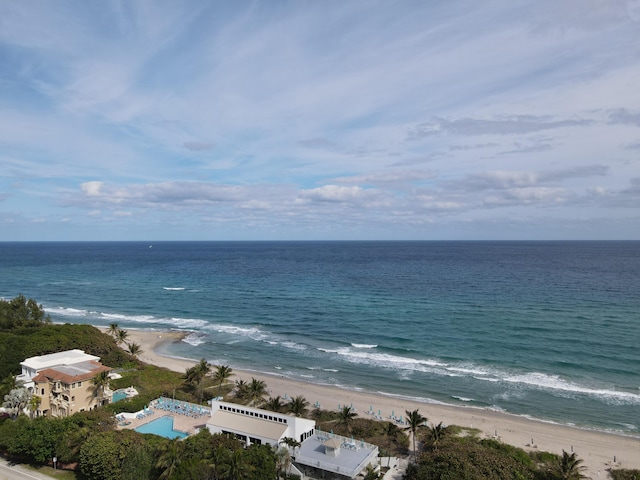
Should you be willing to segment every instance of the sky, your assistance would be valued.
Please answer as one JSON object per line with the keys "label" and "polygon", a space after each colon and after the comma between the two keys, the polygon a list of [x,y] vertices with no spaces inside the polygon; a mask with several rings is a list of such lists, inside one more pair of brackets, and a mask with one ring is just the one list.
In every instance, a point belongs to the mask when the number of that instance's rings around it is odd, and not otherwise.
{"label": "sky", "polygon": [[372,0],[174,1],[0,0],[0,241],[137,240],[579,240],[640,239],[640,0],[410,0],[395,2]]}

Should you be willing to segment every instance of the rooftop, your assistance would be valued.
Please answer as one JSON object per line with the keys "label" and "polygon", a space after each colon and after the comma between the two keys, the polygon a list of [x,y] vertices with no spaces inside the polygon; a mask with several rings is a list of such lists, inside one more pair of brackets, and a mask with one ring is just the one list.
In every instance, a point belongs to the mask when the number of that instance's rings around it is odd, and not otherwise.
{"label": "rooftop", "polygon": [[[336,473],[353,478],[359,473],[370,463],[377,464],[378,447],[365,442],[324,432],[318,430],[315,435],[309,438],[302,443],[296,456],[295,462],[312,467]],[[327,454],[327,447],[339,449],[337,455]]]}
{"label": "rooftop", "polygon": [[287,429],[289,425],[282,423],[278,423],[273,421],[222,411],[217,411],[211,418],[210,423],[215,425],[225,430],[234,431],[240,431],[253,436],[258,436],[274,440],[275,444],[280,439]]}
{"label": "rooftop", "polygon": [[109,371],[112,369],[94,361],[88,361],[71,365],[63,365],[44,369],[39,371],[38,375],[34,377],[34,381],[45,381],[45,379],[49,379],[69,383],[86,380],[93,378],[99,373],[103,371]]}
{"label": "rooftop", "polygon": [[20,363],[22,365],[37,371],[48,368],[56,367],[64,365],[71,365],[84,362],[95,361],[99,361],[100,358],[96,356],[88,354],[81,350],[75,349],[45,355],[30,357]]}

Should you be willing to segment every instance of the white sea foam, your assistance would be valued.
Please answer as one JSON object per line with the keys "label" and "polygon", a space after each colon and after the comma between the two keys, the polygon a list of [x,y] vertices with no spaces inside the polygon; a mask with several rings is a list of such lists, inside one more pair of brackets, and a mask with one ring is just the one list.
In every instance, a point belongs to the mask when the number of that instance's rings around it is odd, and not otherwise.
{"label": "white sea foam", "polygon": [[169,326],[173,328],[184,329],[199,329],[209,324],[205,320],[173,317],[156,317],[152,315],[137,315],[109,312],[102,312],[79,309],[59,307],[50,307],[45,310],[50,314],[62,317],[84,317],[88,320],[99,324],[103,322],[126,324],[155,324],[159,326]]}
{"label": "white sea foam", "polygon": [[403,372],[417,371],[432,372],[438,368],[446,366],[446,364],[435,360],[427,359],[418,359],[409,357],[405,357],[378,352],[373,352],[360,349],[354,349],[350,347],[343,347],[335,349],[327,349],[319,348],[318,350],[323,351],[327,353],[336,354],[345,360],[352,363],[367,364],[375,366],[393,369]]}
{"label": "white sea foam", "polygon": [[171,318],[167,318],[155,319],[156,322],[171,326],[172,328],[185,329],[200,329],[208,323],[206,321],[198,319],[181,318],[177,317],[173,317]]}
{"label": "white sea foam", "polygon": [[367,344],[351,343],[351,346],[355,348],[370,349],[378,347],[378,345],[376,344]]}
{"label": "white sea foam", "polygon": [[269,340],[269,334],[262,332],[258,327],[243,327],[235,325],[223,324],[211,324],[206,327],[217,332],[237,336],[247,337],[254,340],[265,341]]}
{"label": "white sea foam", "polygon": [[458,372],[462,374],[479,375],[487,375],[490,373],[486,370],[473,366],[463,365],[465,366],[448,366],[447,369],[451,371]]}
{"label": "white sea foam", "polygon": [[182,291],[186,289],[183,287],[163,287],[163,290],[172,291]]}
{"label": "white sea foam", "polygon": [[193,346],[198,346],[202,344],[206,343],[206,336],[200,333],[194,332],[188,335],[182,339],[183,342]]}
{"label": "white sea foam", "polygon": [[65,316],[73,317],[77,317],[86,316],[90,314],[90,312],[86,310],[62,307],[45,307],[45,311],[50,314]]}
{"label": "white sea foam", "polygon": [[557,375],[552,375],[536,372],[513,375],[507,375],[502,379],[506,382],[521,384],[544,390],[551,390],[569,395],[576,394],[586,395],[591,397],[595,397],[613,404],[640,404],[640,394],[603,388],[592,388],[575,383],[564,379]]}
{"label": "white sea foam", "polygon": [[[257,327],[250,327],[226,324],[206,324],[206,329],[235,337],[248,338],[255,341],[263,342],[269,345],[276,347],[280,346],[292,350],[303,351],[307,349],[307,346],[290,340],[284,339],[277,335],[267,331],[264,331]],[[237,338],[230,340],[224,342],[228,344],[236,343],[241,340]]]}
{"label": "white sea foam", "polygon": [[149,315],[129,315],[117,313],[108,313],[102,312],[98,314],[100,318],[106,319],[110,321],[114,320],[127,322],[146,323],[156,323],[159,321],[156,317]]}
{"label": "white sea foam", "polygon": [[455,395],[451,395],[452,398],[465,402],[470,402],[474,401],[474,399],[466,397],[459,396]]}
{"label": "white sea foam", "polygon": [[330,349],[319,347],[316,349],[322,352],[329,353],[339,353],[339,349]]}
{"label": "white sea foam", "polygon": [[301,351],[306,350],[308,347],[304,345],[291,341],[284,341],[279,343],[286,348]]}

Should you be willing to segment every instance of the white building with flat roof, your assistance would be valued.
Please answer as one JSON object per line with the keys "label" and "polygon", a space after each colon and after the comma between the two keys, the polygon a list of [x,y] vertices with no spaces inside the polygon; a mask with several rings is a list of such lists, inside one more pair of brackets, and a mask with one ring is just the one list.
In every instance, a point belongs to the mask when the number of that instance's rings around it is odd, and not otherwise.
{"label": "white building with flat roof", "polygon": [[88,354],[81,350],[76,349],[66,351],[31,357],[21,362],[22,372],[15,380],[29,383],[40,371],[51,368],[67,366],[89,362],[97,362],[101,359],[96,356]]}
{"label": "white building with flat roof", "polygon": [[213,400],[211,404],[211,417],[206,425],[211,433],[223,433],[233,435],[247,444],[268,444],[274,446],[283,446],[284,438],[290,438],[300,443],[299,447],[289,449],[292,456],[292,473],[296,473],[304,479],[330,479],[349,480],[354,479],[369,465],[379,468],[378,447],[366,442],[316,430],[315,421],[289,415],[231,403]]}
{"label": "white building with flat roof", "polygon": [[243,441],[248,445],[253,444],[267,444],[278,446],[284,438],[291,438],[301,443],[307,438],[313,435],[316,423],[312,420],[227,402],[212,400],[211,405],[211,417],[206,425],[211,433],[223,433],[232,434]]}

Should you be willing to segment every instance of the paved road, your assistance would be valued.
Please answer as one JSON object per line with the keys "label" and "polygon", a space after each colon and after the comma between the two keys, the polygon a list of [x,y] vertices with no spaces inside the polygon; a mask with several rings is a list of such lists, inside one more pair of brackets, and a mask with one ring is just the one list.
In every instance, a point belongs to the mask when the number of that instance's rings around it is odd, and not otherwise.
{"label": "paved road", "polygon": [[0,458],[0,480],[51,480],[52,477],[35,472],[19,465],[12,464],[5,459]]}

